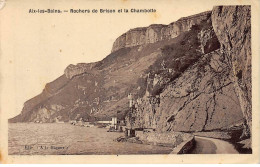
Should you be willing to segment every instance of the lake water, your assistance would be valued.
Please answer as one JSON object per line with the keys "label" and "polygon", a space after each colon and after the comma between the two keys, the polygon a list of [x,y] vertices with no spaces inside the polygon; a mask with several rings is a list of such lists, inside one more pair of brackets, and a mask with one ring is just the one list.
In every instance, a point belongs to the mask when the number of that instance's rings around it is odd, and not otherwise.
{"label": "lake water", "polygon": [[106,133],[107,129],[99,128],[95,128],[75,126],[68,124],[61,124],[51,123],[47,124],[23,123],[10,123],[9,126],[8,150],[10,155],[30,155],[34,154],[41,155],[52,155],[81,154],[90,155],[97,154],[99,155],[112,154],[169,154],[172,150],[172,148],[167,147],[130,143],[112,141],[120,136],[124,135],[123,133],[113,132],[107,132]]}

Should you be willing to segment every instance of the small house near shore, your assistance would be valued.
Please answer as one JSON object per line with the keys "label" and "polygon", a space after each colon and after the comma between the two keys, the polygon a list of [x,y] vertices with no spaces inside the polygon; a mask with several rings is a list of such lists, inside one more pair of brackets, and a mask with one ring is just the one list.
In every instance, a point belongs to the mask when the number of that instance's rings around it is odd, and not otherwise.
{"label": "small house near shore", "polygon": [[79,121],[75,120],[71,120],[70,123],[70,124],[74,125],[81,126],[91,127],[96,126],[100,128],[109,128],[109,131],[125,131],[126,128],[125,124],[125,120],[123,119],[118,119],[118,117],[114,116],[110,117],[108,117],[98,120],[94,122],[86,122],[81,119]]}

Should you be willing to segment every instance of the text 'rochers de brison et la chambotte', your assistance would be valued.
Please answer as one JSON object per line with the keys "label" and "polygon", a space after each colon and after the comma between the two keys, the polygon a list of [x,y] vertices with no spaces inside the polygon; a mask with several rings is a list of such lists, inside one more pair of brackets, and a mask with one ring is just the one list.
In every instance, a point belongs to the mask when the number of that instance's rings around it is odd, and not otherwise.
{"label": "text 'rochers de brison et la chambotte'", "polygon": [[138,9],[132,8],[130,9],[69,9],[65,10],[57,9],[29,9],[28,13],[76,13],[74,14],[79,13],[87,14],[90,13],[155,13],[156,11],[156,9]]}

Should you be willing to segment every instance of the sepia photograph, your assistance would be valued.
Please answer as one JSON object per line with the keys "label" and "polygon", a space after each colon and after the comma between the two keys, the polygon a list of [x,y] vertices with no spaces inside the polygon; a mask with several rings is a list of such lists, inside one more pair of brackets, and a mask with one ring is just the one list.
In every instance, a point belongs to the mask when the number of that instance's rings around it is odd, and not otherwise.
{"label": "sepia photograph", "polygon": [[[56,155],[115,156],[162,155],[174,155],[185,154],[187,159],[195,154],[231,154],[235,157],[239,155],[252,156],[259,153],[258,141],[253,147],[254,137],[260,137],[254,132],[253,117],[253,102],[253,92],[258,92],[258,84],[253,88],[252,80],[259,79],[253,76],[252,59],[258,60],[252,56],[260,56],[256,51],[253,55],[252,33],[254,6],[248,2],[231,4],[212,3],[204,1],[187,6],[187,1],[145,1],[107,1],[80,1],[76,3],[63,0],[51,2],[34,3],[30,0],[26,0],[23,6],[20,1],[6,1],[0,12],[1,21],[5,20],[1,26],[1,63],[5,65],[0,75],[4,85],[1,89],[1,104],[6,104],[1,110],[1,159],[7,162],[9,157],[13,157],[12,164],[15,159],[45,155],[46,157]],[[256,123],[259,133],[259,123],[257,119]],[[174,164],[174,157],[169,160]],[[255,111],[259,118],[259,110]],[[260,162],[258,157],[254,162]]]}

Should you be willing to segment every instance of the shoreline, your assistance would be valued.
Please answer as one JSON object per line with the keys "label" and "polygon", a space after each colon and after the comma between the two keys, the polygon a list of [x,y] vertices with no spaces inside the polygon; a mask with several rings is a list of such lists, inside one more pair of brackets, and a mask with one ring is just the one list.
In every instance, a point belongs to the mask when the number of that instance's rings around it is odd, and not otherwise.
{"label": "shoreline", "polygon": [[[146,154],[169,154],[172,150],[171,148],[149,145],[142,145],[134,143],[120,143],[113,141],[115,139],[120,136],[123,136],[123,133],[113,132],[106,132],[107,129],[103,128],[96,128],[76,126],[72,126],[67,123],[62,124],[58,123],[45,123],[39,124],[35,123],[9,123],[8,132],[9,132],[8,145],[8,149],[9,155],[125,155],[129,154],[133,155]],[[65,148],[63,149],[50,149],[51,146],[58,148]],[[27,146],[27,149],[24,148]]]}

